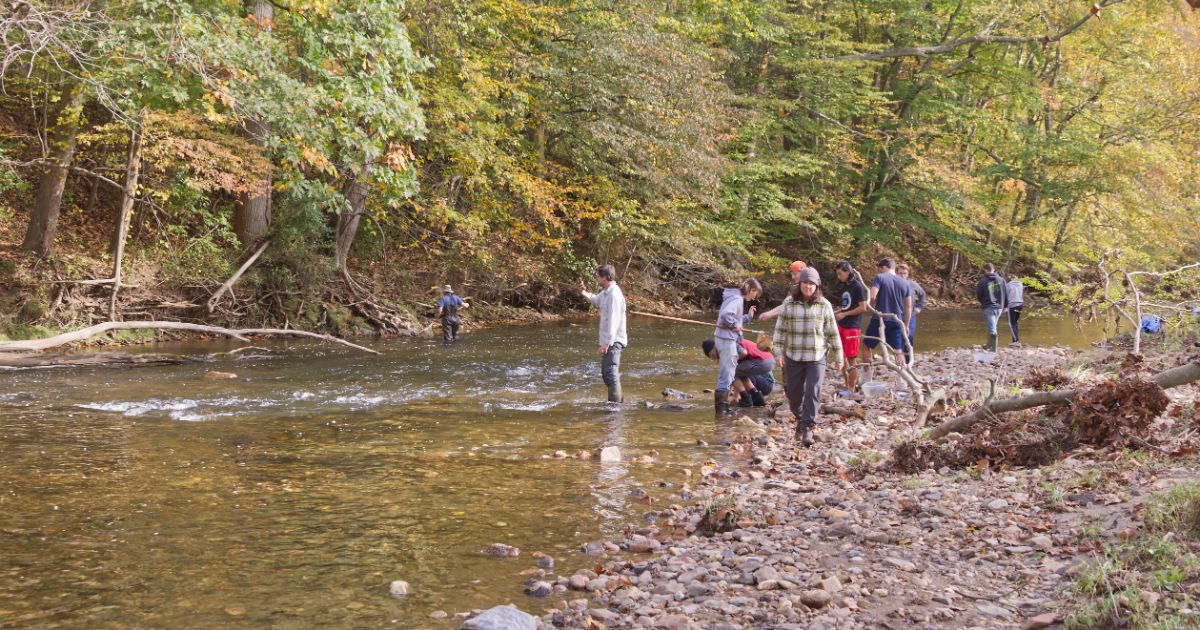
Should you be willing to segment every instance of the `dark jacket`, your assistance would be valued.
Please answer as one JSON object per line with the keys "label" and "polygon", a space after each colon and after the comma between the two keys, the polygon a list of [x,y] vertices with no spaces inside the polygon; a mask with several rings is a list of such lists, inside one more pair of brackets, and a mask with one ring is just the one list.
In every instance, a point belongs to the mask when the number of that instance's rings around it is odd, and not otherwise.
{"label": "dark jacket", "polygon": [[1002,277],[993,272],[984,275],[980,280],[977,286],[977,298],[980,304],[980,309],[995,308],[1006,308],[1007,302],[1005,287],[1005,282]]}

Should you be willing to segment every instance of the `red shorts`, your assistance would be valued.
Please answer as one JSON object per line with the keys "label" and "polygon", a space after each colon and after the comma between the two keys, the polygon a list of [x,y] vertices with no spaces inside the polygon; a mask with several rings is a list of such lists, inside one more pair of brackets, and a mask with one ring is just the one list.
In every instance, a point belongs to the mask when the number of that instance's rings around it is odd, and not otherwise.
{"label": "red shorts", "polygon": [[844,358],[856,358],[859,354],[861,330],[853,328],[844,328],[839,325],[838,332],[842,343],[843,351]]}

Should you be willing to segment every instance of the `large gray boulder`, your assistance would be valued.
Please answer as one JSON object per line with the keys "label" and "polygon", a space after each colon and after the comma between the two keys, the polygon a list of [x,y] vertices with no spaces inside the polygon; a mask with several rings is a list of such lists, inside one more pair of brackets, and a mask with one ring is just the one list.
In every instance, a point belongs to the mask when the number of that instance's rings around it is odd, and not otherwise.
{"label": "large gray boulder", "polygon": [[520,610],[512,605],[501,605],[487,610],[478,616],[468,620],[461,626],[460,630],[537,630],[537,618]]}

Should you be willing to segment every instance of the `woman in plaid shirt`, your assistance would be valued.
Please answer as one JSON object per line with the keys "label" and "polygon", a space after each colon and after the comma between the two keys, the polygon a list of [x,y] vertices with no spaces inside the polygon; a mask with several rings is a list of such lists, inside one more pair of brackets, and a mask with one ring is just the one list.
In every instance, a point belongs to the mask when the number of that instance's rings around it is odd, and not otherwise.
{"label": "woman in plaid shirt", "polygon": [[842,370],[842,348],[832,306],[823,296],[820,288],[821,278],[814,268],[808,267],[800,272],[798,282],[784,303],[774,331],[774,348],[785,367],[785,390],[790,408],[797,420],[796,437],[806,446],[814,445],[813,433],[818,403],[826,366],[826,355],[832,352],[837,370]]}

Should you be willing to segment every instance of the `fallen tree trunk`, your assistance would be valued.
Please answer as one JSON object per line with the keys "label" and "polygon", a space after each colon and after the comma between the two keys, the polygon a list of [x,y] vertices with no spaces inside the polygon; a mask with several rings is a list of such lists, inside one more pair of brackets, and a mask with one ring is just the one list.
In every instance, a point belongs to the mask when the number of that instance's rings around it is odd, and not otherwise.
{"label": "fallen tree trunk", "polygon": [[249,336],[288,336],[312,338],[344,345],[373,354],[381,354],[375,350],[327,335],[298,330],[262,328],[256,329],[233,329],[181,322],[152,321],[106,322],[44,339],[0,342],[0,352],[23,352],[44,350],[87,339],[112,330],[146,329],[167,330],[177,330],[227,336],[242,341],[249,341]]}
{"label": "fallen tree trunk", "polygon": [[135,365],[173,365],[197,362],[200,360],[180,355],[151,353],[96,352],[92,353],[70,355],[34,353],[12,354],[0,354],[0,369],[20,369],[58,367],[128,366]]}
{"label": "fallen tree trunk", "polygon": [[[988,401],[976,410],[945,422],[930,431],[929,438],[936,439],[954,432],[963,432],[979,421],[1001,413],[1013,412],[1043,406],[1068,404],[1083,390],[1069,389],[1037,393],[1019,397]],[[1164,390],[1200,380],[1200,361],[1193,362],[1155,374],[1149,379],[1157,383]]]}

